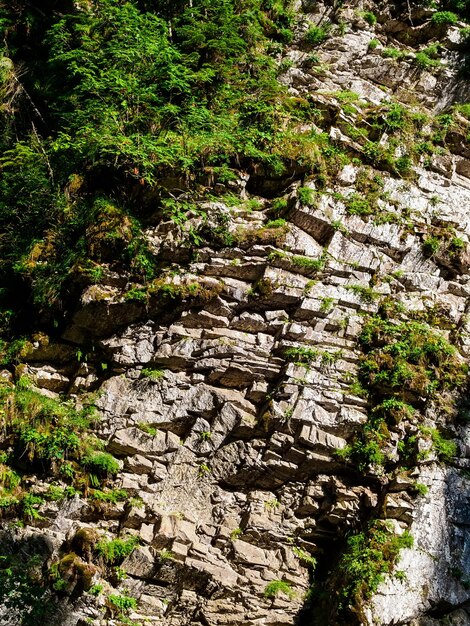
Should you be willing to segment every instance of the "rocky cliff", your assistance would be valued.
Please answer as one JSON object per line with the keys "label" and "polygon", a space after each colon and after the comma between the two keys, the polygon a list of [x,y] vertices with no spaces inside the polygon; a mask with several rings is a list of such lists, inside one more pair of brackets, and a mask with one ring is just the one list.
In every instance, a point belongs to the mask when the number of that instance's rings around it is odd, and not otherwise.
{"label": "rocky cliff", "polygon": [[[299,141],[297,158],[283,174],[240,165],[236,179],[212,187],[212,197],[198,200],[182,221],[160,218],[149,222],[143,232],[151,253],[168,267],[154,282],[138,282],[103,261],[99,280],[83,287],[60,333],[32,332],[14,364],[2,373],[7,390],[20,375],[52,402],[65,395],[98,411],[91,428],[117,466],[102,467],[106,488],[71,491],[68,481],[26,471],[30,506],[18,524],[18,508],[3,508],[2,555],[21,555],[3,585],[2,625],[24,624],[33,602],[54,607],[43,623],[73,626],[88,624],[240,625],[470,625],[470,440],[466,364],[470,356],[470,220],[470,123],[468,113],[469,83],[463,74],[465,23],[435,18],[438,9],[413,3],[367,2],[322,3],[306,1],[295,5],[294,39],[277,58],[279,78],[292,98],[314,111],[301,132],[320,135],[314,172],[304,165],[304,147]],[[189,191],[173,188],[173,197],[183,205]]]}

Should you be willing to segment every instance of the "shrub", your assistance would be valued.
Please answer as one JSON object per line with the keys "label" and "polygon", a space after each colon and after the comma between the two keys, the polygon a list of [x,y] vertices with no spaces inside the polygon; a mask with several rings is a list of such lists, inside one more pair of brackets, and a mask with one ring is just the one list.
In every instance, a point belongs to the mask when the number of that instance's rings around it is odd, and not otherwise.
{"label": "shrub", "polygon": [[372,39],[369,41],[368,48],[368,49],[372,51],[376,49],[380,43],[381,42],[377,39]]}

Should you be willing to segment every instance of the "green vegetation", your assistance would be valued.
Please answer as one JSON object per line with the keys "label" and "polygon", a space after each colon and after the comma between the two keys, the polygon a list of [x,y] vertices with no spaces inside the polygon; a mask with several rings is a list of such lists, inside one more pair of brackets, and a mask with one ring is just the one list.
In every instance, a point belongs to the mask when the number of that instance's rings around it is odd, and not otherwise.
{"label": "green vegetation", "polygon": [[21,621],[22,626],[36,626],[52,619],[57,607],[57,603],[42,579],[42,566],[46,557],[43,553],[44,546],[37,542],[32,541],[30,545],[26,542],[13,547],[14,553],[0,556],[0,601],[2,605],[8,608],[9,612]]}
{"label": "green vegetation", "polygon": [[300,202],[305,205],[313,205],[315,198],[315,190],[309,187],[302,186],[298,188],[297,192],[297,196]]}
{"label": "green vegetation", "polygon": [[295,545],[292,549],[295,555],[300,561],[309,566],[312,570],[316,568],[317,563],[317,559],[307,552]]}
{"label": "green vegetation", "polygon": [[160,369],[144,368],[143,368],[140,374],[144,377],[149,378],[152,380],[158,380],[165,377],[165,371]]}
{"label": "green vegetation", "polygon": [[0,402],[2,430],[4,434],[2,448],[7,451],[2,456],[0,467],[0,507],[13,513],[17,512],[29,519],[39,519],[38,509],[45,498],[51,500],[75,494],[75,490],[57,488],[50,490],[43,498],[23,488],[23,475],[33,471],[42,477],[57,478],[80,490],[86,490],[91,486],[97,487],[118,471],[119,463],[113,456],[101,450],[103,444],[88,432],[96,419],[93,407],[88,407],[79,411],[75,409],[72,402],[52,399],[37,392],[26,378],[20,378],[15,387],[5,383],[0,386]]}
{"label": "green vegetation", "polygon": [[404,548],[411,548],[413,544],[413,539],[407,531],[400,535],[395,534],[390,528],[386,521],[377,520],[369,524],[368,528],[363,532],[349,536],[346,543],[346,548],[337,567],[337,574],[340,592],[338,611],[343,617],[351,611],[357,615],[361,615],[364,603],[372,597],[387,574],[392,572],[398,560],[400,550]]}
{"label": "green vegetation", "polygon": [[230,537],[231,541],[235,541],[240,538],[240,537],[243,533],[243,531],[240,527],[233,529],[230,534]]}
{"label": "green vegetation", "polygon": [[137,608],[137,603],[136,599],[130,596],[124,595],[109,595],[107,598],[107,604],[110,609],[113,616],[117,612],[119,616],[124,615]]}
{"label": "green vegetation", "polygon": [[[198,212],[197,200],[204,198],[203,185],[208,177],[222,185],[235,178],[238,164],[279,177],[288,167],[319,174],[338,166],[341,152],[325,134],[299,130],[299,121],[308,122],[314,114],[304,99],[291,97],[277,79],[277,55],[291,39],[294,19],[289,0],[246,0],[240,4],[232,0],[196,0],[190,4],[159,1],[151,5],[135,0],[96,0],[84,3],[65,2],[60,11],[36,11],[31,4],[19,2],[0,8],[0,23],[4,30],[4,79],[15,94],[1,110],[0,164],[2,175],[0,184],[1,278],[7,289],[1,294],[7,304],[3,318],[8,327],[14,309],[24,304],[53,311],[60,318],[60,310],[73,305],[74,282],[99,283],[109,263],[112,270],[126,271],[137,284],[154,279],[159,267],[141,232],[150,210],[143,198],[155,194],[151,209],[182,223]],[[192,180],[194,192],[184,202],[160,184],[170,171],[180,189]],[[327,36],[328,26],[311,27],[306,35],[307,45],[316,45]],[[187,247],[201,244],[205,235],[196,228],[187,230]],[[126,298],[146,303],[146,290],[138,285],[129,291]],[[35,59],[22,76],[14,72],[26,56]],[[224,225],[219,236],[223,245],[232,245]],[[246,203],[249,211],[260,207],[255,200]],[[108,182],[113,180],[112,201]],[[19,280],[23,290],[15,289]]]}
{"label": "green vegetation", "polygon": [[398,60],[406,56],[405,52],[399,49],[395,48],[384,48],[382,51],[382,55],[386,58],[390,58]]}
{"label": "green vegetation", "polygon": [[317,359],[320,353],[317,349],[300,346],[298,347],[290,347],[285,350],[285,356],[288,360],[293,362],[297,365],[308,365]]}
{"label": "green vegetation", "polygon": [[361,285],[357,284],[350,285],[346,285],[346,289],[353,292],[354,294],[358,295],[361,300],[366,303],[373,303],[379,298],[380,294],[371,287]]}
{"label": "green vegetation", "polygon": [[454,13],[450,11],[437,11],[432,15],[431,22],[438,25],[452,25],[458,22],[459,17]]}
{"label": "green vegetation", "polygon": [[276,598],[280,594],[284,595],[291,599],[296,595],[292,588],[291,584],[285,581],[281,580],[274,580],[269,583],[266,586],[263,594],[265,598],[272,599]]}
{"label": "green vegetation", "polygon": [[[455,349],[440,332],[432,329],[425,323],[409,320],[398,322],[375,316],[366,321],[360,339],[364,353],[360,363],[359,380],[361,387],[366,389],[371,399],[369,418],[362,431],[354,437],[352,443],[337,452],[338,458],[349,459],[362,471],[368,471],[369,466],[382,467],[390,471],[397,467],[408,469],[415,465],[419,455],[418,438],[430,439],[440,460],[447,463],[456,453],[455,443],[446,439],[438,430],[421,426],[417,435],[415,424],[421,420],[420,410],[424,401],[444,402],[445,392],[464,387],[467,377],[467,366],[459,359]],[[390,435],[392,431],[401,433],[394,455],[390,448]]]}
{"label": "green vegetation", "polygon": [[133,535],[125,539],[121,539],[119,538],[111,540],[106,540],[104,539],[98,542],[96,546],[96,551],[106,564],[111,565],[119,565],[125,558],[131,554],[139,542],[139,538]]}
{"label": "green vegetation", "polygon": [[323,43],[328,36],[329,32],[329,28],[326,26],[319,26],[313,25],[309,27],[304,36],[304,42],[310,46],[314,47]]}
{"label": "green vegetation", "polygon": [[119,462],[110,454],[105,452],[95,452],[86,456],[81,460],[84,467],[95,474],[103,476],[111,476],[117,474],[120,468]]}
{"label": "green vegetation", "polygon": [[366,22],[370,25],[372,26],[376,24],[377,22],[377,18],[375,14],[369,11],[365,11],[367,12],[362,12],[361,15]]}

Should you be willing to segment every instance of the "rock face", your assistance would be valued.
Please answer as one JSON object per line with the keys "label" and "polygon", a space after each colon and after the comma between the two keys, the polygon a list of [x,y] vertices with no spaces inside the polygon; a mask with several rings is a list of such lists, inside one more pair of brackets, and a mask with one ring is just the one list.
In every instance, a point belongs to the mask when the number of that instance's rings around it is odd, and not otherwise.
{"label": "rock face", "polygon": [[[62,504],[48,503],[40,521],[7,532],[14,546],[42,536],[49,564],[81,528],[109,537],[136,535],[141,543],[119,565],[124,576],[113,587],[138,600],[129,617],[136,624],[227,626],[283,626],[350,622],[321,620],[315,613],[315,593],[306,601],[311,582],[328,580],[345,536],[361,527],[377,509],[400,533],[409,528],[415,545],[402,551],[395,573],[385,577],[356,623],[366,624],[422,626],[470,624],[470,525],[469,431],[464,423],[452,422],[433,406],[423,406],[423,420],[434,426],[443,424],[458,443],[459,455],[444,466],[435,454],[423,455],[417,467],[385,488],[380,472],[361,472],[338,455],[368,420],[368,402],[352,387],[362,355],[358,340],[365,316],[375,314],[387,299],[425,320],[437,315],[442,332],[453,340],[463,360],[470,357],[469,295],[470,157],[468,145],[457,127],[449,133],[445,152],[425,156],[406,177],[370,162],[362,142],[346,130],[368,109],[397,100],[431,114],[469,97],[469,83],[460,79],[452,49],[437,70],[422,69],[413,62],[416,50],[434,37],[423,18],[410,24],[405,14],[391,14],[390,3],[352,3],[343,10],[345,34],[334,33],[317,50],[319,60],[311,67],[301,35],[332,8],[327,4],[304,2],[297,33],[281,78],[295,98],[307,98],[323,115],[317,125],[353,157],[324,188],[300,175],[289,181],[258,181],[241,171],[238,183],[239,203],[230,209],[222,200],[209,206],[211,215],[226,214],[228,231],[239,236],[236,246],[205,246],[166,283],[180,288],[176,296],[153,295],[146,303],[124,297],[125,290],[113,280],[85,291],[60,344],[48,346],[38,340],[25,357],[27,370],[39,387],[52,395],[66,391],[78,397],[93,390],[100,415],[96,433],[123,465],[113,486],[126,492],[126,501],[95,507],[78,495]],[[104,599],[86,593],[64,600],[54,623],[68,625],[119,623],[118,619],[101,620]],[[182,234],[176,224],[164,223],[146,232],[153,251],[177,259]],[[375,214],[351,210],[351,199],[365,198],[364,177],[381,177]],[[72,365],[71,348],[92,341],[105,367],[92,361]],[[268,226],[275,194],[290,208],[282,225]],[[411,44],[401,60],[382,56],[381,49],[391,42]],[[3,608],[0,620],[5,626],[19,623],[17,616]],[[370,27],[360,14],[367,9],[376,11],[379,21]],[[424,242],[440,235],[445,243],[428,253]],[[427,493],[417,498],[410,487],[418,482],[429,487]],[[344,113],[344,92],[358,94]],[[459,250],[454,255],[444,233],[448,234]],[[391,140],[385,131],[377,140],[385,146]],[[254,212],[246,201],[254,198],[259,202]]]}

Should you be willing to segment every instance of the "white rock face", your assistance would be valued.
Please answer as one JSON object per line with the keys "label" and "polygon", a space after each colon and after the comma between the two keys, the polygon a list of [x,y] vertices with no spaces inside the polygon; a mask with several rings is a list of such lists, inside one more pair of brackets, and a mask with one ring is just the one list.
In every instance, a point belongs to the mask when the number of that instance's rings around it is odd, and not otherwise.
{"label": "white rock face", "polygon": [[[412,623],[439,605],[458,606],[468,601],[468,576],[470,561],[470,511],[468,507],[469,479],[452,469],[447,469],[437,466],[430,466],[420,472],[420,480],[429,487],[429,492],[418,500],[410,530],[414,540],[413,549],[404,549],[397,568],[405,573],[406,577],[403,581],[391,578],[381,585],[373,601],[369,623],[393,624]],[[469,617],[465,612],[466,620],[461,623],[468,624]]]}

